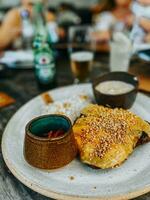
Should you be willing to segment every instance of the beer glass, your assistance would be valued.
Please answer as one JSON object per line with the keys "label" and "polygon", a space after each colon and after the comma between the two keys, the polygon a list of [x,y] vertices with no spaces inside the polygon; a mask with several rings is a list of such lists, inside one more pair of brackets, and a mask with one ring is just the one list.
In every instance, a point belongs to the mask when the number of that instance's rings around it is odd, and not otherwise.
{"label": "beer glass", "polygon": [[69,29],[69,41],[68,48],[70,56],[71,64],[71,68],[74,78],[74,82],[77,83],[84,82],[88,82],[89,80],[90,73],[92,68],[92,65],[94,57],[94,52],[95,46],[94,41],[91,36],[92,34],[92,28],[88,26],[74,26]]}

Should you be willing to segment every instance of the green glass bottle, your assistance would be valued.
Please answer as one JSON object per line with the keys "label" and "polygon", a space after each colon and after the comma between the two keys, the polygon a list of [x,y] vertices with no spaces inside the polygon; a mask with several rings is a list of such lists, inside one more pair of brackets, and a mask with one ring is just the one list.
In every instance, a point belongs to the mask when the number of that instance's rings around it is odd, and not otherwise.
{"label": "green glass bottle", "polygon": [[51,42],[50,37],[47,31],[45,19],[43,10],[43,6],[42,3],[39,2],[35,4],[34,10],[34,14],[33,16],[35,28],[35,35],[33,45],[34,59],[35,69],[35,73],[37,81],[38,84],[41,89],[46,90],[54,87],[55,85],[56,71],[55,64],[54,53],[51,47]]}

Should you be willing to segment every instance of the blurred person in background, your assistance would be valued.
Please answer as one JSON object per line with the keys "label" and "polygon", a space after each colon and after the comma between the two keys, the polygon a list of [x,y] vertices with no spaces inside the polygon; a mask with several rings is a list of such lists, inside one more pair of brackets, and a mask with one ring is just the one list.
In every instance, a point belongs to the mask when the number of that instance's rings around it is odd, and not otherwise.
{"label": "blurred person in background", "polygon": [[130,29],[132,25],[134,17],[130,9],[131,0],[103,0],[100,4],[100,6],[96,8],[99,9],[101,12],[98,16],[96,20],[95,26],[96,32],[94,33],[94,37],[97,41],[108,42],[111,37],[111,32],[114,31],[122,31],[125,29]]}
{"label": "blurred person in background", "polygon": [[72,3],[67,3],[64,2],[60,3],[60,4],[58,8],[58,9],[57,13],[58,11],[57,18],[58,24],[66,26],[69,25],[67,26],[72,25],[76,25],[80,23],[81,21],[81,20],[76,11],[74,5],[73,7]]}
{"label": "blurred person in background", "polygon": [[61,2],[58,7],[57,10],[57,21],[59,28],[62,28],[59,30],[64,30],[64,37],[61,38],[60,42],[63,42],[61,43],[68,41],[68,31],[71,26],[77,25],[81,23],[81,18],[79,16],[75,7],[72,3]]}
{"label": "blurred person in background", "polygon": [[[1,26],[0,27],[0,48],[1,50],[6,48],[13,44],[21,34],[22,32],[22,21],[21,12],[24,10],[28,11],[31,18],[32,16],[33,10],[33,6],[36,2],[36,0],[22,0],[21,3],[20,7],[16,8],[12,8],[12,10],[8,11],[8,12],[4,18],[4,19]],[[55,21],[55,15],[51,12],[47,12],[46,17],[47,21]],[[46,3],[46,0],[40,0],[44,3]]]}

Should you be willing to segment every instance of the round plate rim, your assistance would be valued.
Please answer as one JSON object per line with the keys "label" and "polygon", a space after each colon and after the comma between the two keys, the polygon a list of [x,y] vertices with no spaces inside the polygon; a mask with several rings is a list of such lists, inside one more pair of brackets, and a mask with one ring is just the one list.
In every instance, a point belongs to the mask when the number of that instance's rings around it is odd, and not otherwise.
{"label": "round plate rim", "polygon": [[[6,126],[3,133],[2,137],[2,141],[1,146],[3,158],[7,166],[14,176],[22,183],[34,191],[48,197],[56,199],[69,200],[83,200],[87,199],[92,200],[122,200],[131,199],[147,193],[150,191],[150,186],[145,186],[145,187],[138,190],[133,190],[135,191],[124,194],[115,196],[97,197],[83,197],[76,195],[65,195],[60,193],[52,192],[54,191],[44,189],[32,182],[27,179],[22,175],[18,173],[8,160],[7,157],[7,155],[5,149],[4,137],[7,130],[7,126],[11,123],[12,120],[21,109],[36,98],[38,98],[42,94],[38,95],[27,102],[16,111],[16,112],[9,121]],[[74,85],[70,85],[68,86],[60,87],[49,91],[55,91],[60,89],[72,87]],[[82,85],[91,85],[89,84],[79,84]]]}

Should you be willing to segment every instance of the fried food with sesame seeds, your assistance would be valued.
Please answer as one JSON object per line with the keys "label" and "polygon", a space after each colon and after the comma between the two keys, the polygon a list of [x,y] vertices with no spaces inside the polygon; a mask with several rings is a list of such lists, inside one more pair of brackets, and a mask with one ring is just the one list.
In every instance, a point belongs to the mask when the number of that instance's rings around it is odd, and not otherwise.
{"label": "fried food with sesame seeds", "polygon": [[89,165],[104,169],[109,168],[113,168],[122,164],[128,157],[133,151],[141,137],[143,132],[147,134],[150,138],[150,125],[139,117],[134,114],[130,111],[117,108],[113,109],[104,107],[98,105],[90,104],[82,110],[80,119],[79,117],[73,126],[73,130],[75,138],[76,139],[80,155],[81,161]]}

